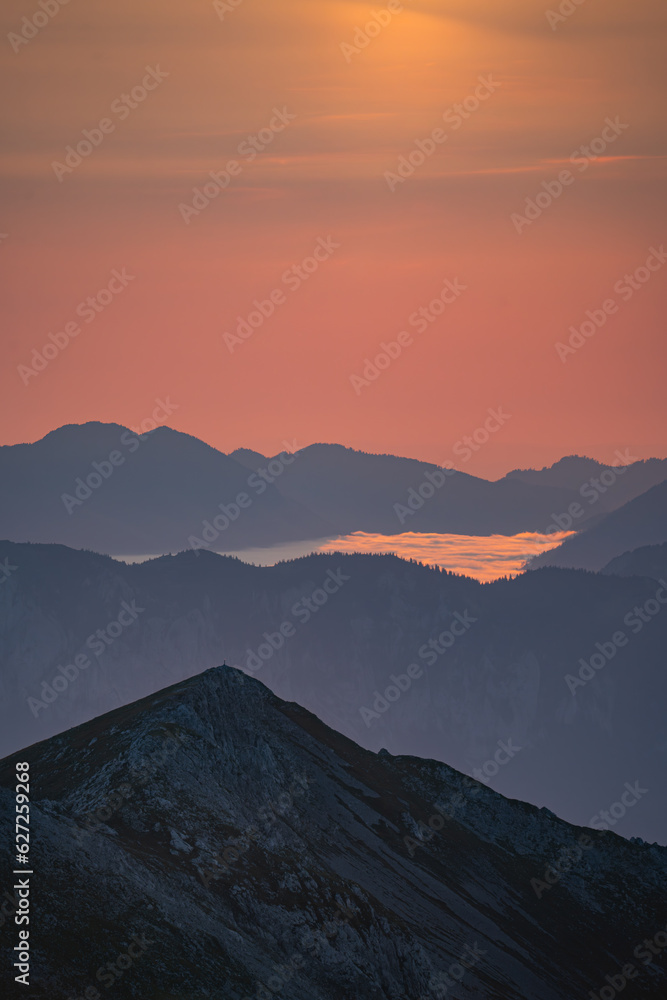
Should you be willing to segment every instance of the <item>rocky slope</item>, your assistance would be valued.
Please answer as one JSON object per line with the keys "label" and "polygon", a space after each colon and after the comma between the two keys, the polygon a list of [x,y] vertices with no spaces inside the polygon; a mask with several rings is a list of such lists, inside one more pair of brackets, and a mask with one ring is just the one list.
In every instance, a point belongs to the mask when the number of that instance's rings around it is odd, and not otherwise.
{"label": "rocky slope", "polygon": [[[105,995],[146,1000],[271,1000],[426,1000],[445,997],[469,1000],[571,1000],[620,982],[632,962],[632,997],[657,1000],[667,994],[665,963],[641,947],[665,929],[667,850],[571,827],[548,812],[506,799],[437,762],[365,752],[296,705],[281,702],[259,683],[228,668],[217,668],[24,751],[31,768],[31,826],[36,912],[31,927],[31,998],[55,1000]],[[1,843],[9,844],[15,757],[0,763]]]}

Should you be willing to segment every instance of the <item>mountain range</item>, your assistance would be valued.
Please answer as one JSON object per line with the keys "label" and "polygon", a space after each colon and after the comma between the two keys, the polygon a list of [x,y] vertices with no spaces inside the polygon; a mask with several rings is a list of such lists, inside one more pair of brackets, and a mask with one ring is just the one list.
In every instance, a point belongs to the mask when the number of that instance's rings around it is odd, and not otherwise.
{"label": "mountain range", "polygon": [[[98,1000],[109,990],[129,1000],[536,1000],[611,999],[624,992],[643,1000],[665,1000],[666,990],[667,807],[664,800],[667,615],[667,460],[638,461],[619,451],[610,467],[575,455],[540,470],[515,469],[496,483],[431,463],[319,443],[300,449],[294,440],[270,457],[242,447],[228,455],[165,425],[142,435],[114,423],[63,426],[36,443],[0,448],[0,534],[0,756],[0,834],[3,845],[14,839],[18,760],[30,769],[30,932],[30,996],[38,1000]],[[520,575],[487,583],[395,556],[330,552],[275,562],[280,552],[312,551],[321,542],[360,532],[392,536],[406,531],[480,536],[573,531],[560,545],[532,559]],[[23,878],[0,905],[0,931],[25,904]],[[273,566],[252,565],[249,550],[274,549]]]}
{"label": "mountain range", "polygon": [[[297,705],[280,701],[258,682],[228,668],[217,668],[30,748],[32,851],[38,917],[31,915],[32,975],[29,996],[35,1000],[68,1000],[109,994],[134,1000],[264,1000],[285,995],[294,1000],[423,1000],[453,996],[473,1000],[562,1000],[617,995],[629,983],[632,997],[657,1000],[667,993],[667,974],[662,956],[667,885],[667,849],[626,841],[613,833],[574,828],[545,810],[509,800],[438,762],[366,752]],[[14,758],[0,762],[0,837],[10,843],[16,773]],[[22,904],[8,892],[3,914]]]}
{"label": "mountain range", "polygon": [[617,510],[606,515],[602,520],[571,537],[565,539],[558,547],[531,559],[528,567],[532,569],[542,566],[555,566],[601,570],[613,559],[635,549],[667,542],[667,480],[652,487]]}
{"label": "mountain range", "polygon": [[[335,537],[358,531],[395,535],[405,531],[482,535],[554,531],[565,522],[575,531],[618,509],[667,478],[667,460],[633,461],[631,454],[619,452],[609,469],[592,460],[573,456],[540,471],[517,470],[494,482],[425,462],[388,455],[371,455],[335,444],[316,444],[300,449],[295,442],[282,442],[284,451],[268,457],[243,448],[226,455],[191,436],[163,426],[142,435],[116,424],[89,423],[60,427],[35,443],[0,447],[0,478],[12,487],[0,496],[0,535],[14,541],[54,542],[119,556],[161,555],[191,547],[227,552]],[[574,519],[567,513],[575,503],[580,511]],[[665,540],[651,537],[641,544]]]}
{"label": "mountain range", "polygon": [[[9,753],[136,700],[226,660],[258,678],[283,699],[300,703],[336,730],[370,750],[437,759],[471,775],[476,772],[501,793],[546,807],[573,823],[605,823],[624,835],[667,844],[667,816],[661,791],[667,759],[664,722],[667,607],[662,583],[649,577],[603,575],[578,570],[544,569],[487,584],[391,556],[320,554],[268,567],[252,566],[232,557],[193,551],[130,565],[103,556],[55,545],[23,545],[0,543],[0,563],[6,575],[0,586],[0,654],[3,664],[0,694],[2,753]],[[637,804],[612,820],[600,819],[634,781],[647,791]]]}

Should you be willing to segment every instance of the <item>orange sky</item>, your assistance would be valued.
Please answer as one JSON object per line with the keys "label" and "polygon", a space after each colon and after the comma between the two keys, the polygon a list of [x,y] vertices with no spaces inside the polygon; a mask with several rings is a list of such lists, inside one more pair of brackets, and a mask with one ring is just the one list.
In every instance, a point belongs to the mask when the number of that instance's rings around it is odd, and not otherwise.
{"label": "orange sky", "polygon": [[[211,2],[69,0],[26,44],[10,40],[40,8],[36,0],[5,0],[2,10],[2,121],[0,247],[5,322],[0,443],[34,440],[60,424],[96,419],[138,425],[165,396],[178,406],[168,422],[226,451],[243,445],[274,454],[284,441],[338,441],[356,447],[450,463],[455,444],[484,424],[490,408],[502,407],[511,417],[461,469],[494,477],[517,465],[542,465],[574,451],[612,462],[616,448],[630,448],[636,456],[665,455],[664,333],[666,265],[630,294],[613,288],[667,240],[665,221],[665,50],[667,14],[663,0],[587,0],[553,30],[545,16],[549,0],[406,0],[364,48],[350,52],[356,29],[388,5],[335,0],[235,0],[221,18]],[[77,318],[77,307],[124,269],[135,278],[81,332],[38,373],[25,377],[32,355]],[[225,190],[187,224],[178,208],[233,158],[241,165]],[[556,200],[519,234],[510,217],[568,168],[573,178]],[[611,298],[618,307],[601,328],[562,362],[554,346]],[[52,166],[106,117],[113,126],[87,158],[59,181]],[[376,380],[355,390],[350,378],[404,330],[412,339]],[[438,127],[447,138],[392,192],[385,176]],[[439,295],[446,279],[467,287],[422,333],[408,318]],[[274,291],[275,312],[231,351],[223,337]],[[274,108],[296,115],[251,162],[238,145],[276,120]],[[282,280],[287,270],[311,255],[320,238],[339,244],[304,281]],[[491,76],[496,88],[465,120],[442,116]],[[149,65],[169,74],[135,106],[119,111],[118,98],[141,85]],[[571,153],[606,130],[613,140],[586,169],[570,163]],[[628,126],[610,134],[606,118]]]}

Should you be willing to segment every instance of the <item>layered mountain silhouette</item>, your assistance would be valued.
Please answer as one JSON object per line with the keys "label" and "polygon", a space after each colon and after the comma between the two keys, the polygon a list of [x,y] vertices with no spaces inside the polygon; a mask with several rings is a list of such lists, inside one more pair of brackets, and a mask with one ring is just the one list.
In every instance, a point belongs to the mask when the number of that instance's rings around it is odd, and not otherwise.
{"label": "layered mountain silhouette", "polygon": [[[446,474],[435,465],[390,455],[371,455],[338,445],[316,444],[302,450],[290,473],[282,478],[279,489],[285,496],[317,512],[342,534],[360,531],[394,534],[404,531],[443,532],[458,534],[512,534],[525,530],[542,530],[548,527],[551,511],[571,501],[570,490],[545,488],[512,480],[488,481],[452,469]],[[257,459],[255,453],[234,452],[232,456],[252,467]],[[419,508],[419,489],[424,483],[431,495]]]}
{"label": "layered mountain silhouette", "polygon": [[[599,495],[597,502],[602,510],[615,509],[667,478],[667,460],[659,459],[637,460],[627,451],[618,450],[614,466],[608,467],[592,459],[576,455],[564,457],[552,465],[541,469],[516,469],[506,475],[505,479],[517,479],[530,484],[563,488],[579,492],[583,486],[589,485],[589,493],[594,490]],[[587,501],[593,498],[584,490],[583,496]],[[616,478],[612,481],[611,471],[616,473]]]}
{"label": "layered mountain silhouette", "polygon": [[[12,487],[0,496],[0,521],[4,534],[17,540],[55,542],[122,555],[158,554],[206,545],[225,551],[303,539],[317,539],[335,534],[334,527],[277,491],[268,469],[267,477],[253,476],[244,466],[193,437],[162,427],[140,437],[121,425],[92,423],[62,427],[34,444],[0,447],[0,477]],[[238,498],[242,493],[251,503],[239,509]]]}
{"label": "layered mountain silhouette", "polygon": [[600,522],[565,540],[561,545],[530,560],[529,569],[545,566],[554,566],[600,570],[616,557],[641,547],[667,542],[667,480],[654,486],[619,509],[605,516]]}
{"label": "layered mountain silhouette", "polygon": [[[67,547],[1,543],[0,558],[6,577],[0,585],[2,682],[0,697],[2,753],[8,753],[143,697],[225,660],[258,677],[283,699],[300,703],[335,729],[368,748],[437,759],[470,774],[479,773],[499,792],[544,806],[578,824],[605,823],[622,835],[667,842],[667,817],[662,789],[667,761],[664,722],[667,608],[655,595],[667,596],[657,580],[552,569],[486,584],[390,556],[319,555],[264,568],[207,552],[188,552],[133,565]],[[605,821],[601,816],[637,781],[645,791],[636,804]]]}
{"label": "layered mountain silhouette", "polygon": [[[339,445],[317,444],[301,450],[299,461],[279,483],[280,492],[337,524],[342,534],[358,530],[391,534],[404,530],[469,534],[511,534],[523,531],[549,532],[555,514],[559,516],[575,501],[583,510],[573,525],[574,530],[633,499],[667,478],[667,460],[631,461],[630,455],[619,452],[614,466],[608,467],[590,459],[572,455],[543,470],[515,470],[494,483],[451,469],[445,483],[423,507],[402,518],[403,529],[397,527],[396,503],[405,506],[410,493],[439,471],[437,466],[391,455],[372,455]],[[231,455],[250,469],[268,458],[240,448]]]}
{"label": "layered mountain silhouette", "polygon": [[[285,442],[286,451],[271,458],[242,448],[228,456],[192,437],[163,426],[141,436],[116,424],[91,423],[61,427],[36,443],[0,447],[0,478],[12,486],[0,498],[0,534],[15,541],[54,542],[116,555],[157,555],[202,546],[225,552],[334,537],[358,531],[393,534],[409,531],[481,535],[555,531],[554,515],[559,517],[576,501],[582,508],[575,530],[667,478],[667,461],[635,462],[622,472],[607,469],[588,459],[570,458],[542,472],[515,472],[494,483],[451,469],[446,476],[437,465],[389,455],[372,455],[334,444],[318,444],[302,449]],[[612,486],[594,485],[602,475]],[[433,496],[422,502],[420,488]]]}
{"label": "layered mountain silhouette", "polygon": [[[226,667],[215,669],[30,748],[34,870],[39,871],[39,909],[30,997],[63,1000],[113,988],[117,996],[147,1000],[241,1000],[283,995],[295,1000],[396,1000],[455,996],[494,1000],[570,1000],[624,984],[631,963],[633,997],[657,1000],[667,992],[665,964],[642,944],[664,931],[667,850],[626,841],[610,832],[581,831],[543,810],[506,799],[438,762],[365,752],[296,705],[280,701],[260,683]],[[3,844],[13,831],[14,757],[0,763]]]}

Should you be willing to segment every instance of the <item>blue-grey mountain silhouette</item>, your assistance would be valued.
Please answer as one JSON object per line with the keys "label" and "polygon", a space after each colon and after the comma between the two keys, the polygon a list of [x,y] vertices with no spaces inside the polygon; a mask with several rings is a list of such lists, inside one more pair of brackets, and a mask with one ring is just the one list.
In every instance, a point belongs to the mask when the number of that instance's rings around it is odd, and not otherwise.
{"label": "blue-grey mountain silhouette", "polygon": [[[564,476],[557,466],[528,476],[520,471],[493,482],[425,462],[388,455],[373,455],[329,443],[299,449],[295,443],[283,442],[286,450],[268,458],[245,448],[226,455],[190,436],[163,426],[141,436],[115,424],[92,423],[62,427],[35,443],[0,447],[0,478],[12,487],[0,496],[0,535],[15,541],[54,542],[120,556],[160,555],[190,547],[226,552],[335,537],[357,531],[394,535],[406,531],[483,535],[555,531],[554,517],[579,501],[582,511],[575,530],[667,477],[667,462],[636,462],[617,475],[586,459],[576,459],[576,471]],[[614,477],[614,487],[596,489],[589,480],[606,472]]]}
{"label": "blue-grey mountain silhouette", "polygon": [[667,479],[610,513],[605,515],[603,519],[564,541],[556,548],[537,556],[529,562],[529,568],[534,569],[543,566],[554,566],[600,570],[616,557],[643,546],[667,543]]}
{"label": "blue-grey mountain silhouette", "polygon": [[602,569],[603,573],[624,576],[646,576],[656,579],[667,578],[667,542],[660,545],[644,546],[624,553],[614,558]]}
{"label": "blue-grey mountain silhouette", "polygon": [[[667,843],[667,811],[661,790],[667,761],[664,720],[667,631],[667,593],[656,580],[549,568],[488,585],[391,556],[319,555],[262,568],[208,552],[188,552],[134,565],[63,547],[1,543],[0,562],[16,568],[0,586],[2,613],[0,698],[2,754],[53,735],[226,660],[261,679],[281,698],[299,703],[340,732],[370,749],[435,758],[471,774],[478,772],[501,793],[547,807],[571,822],[605,824],[621,834]],[[611,819],[601,818],[636,780],[649,792]]]}

